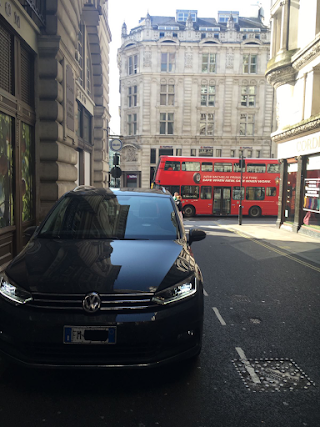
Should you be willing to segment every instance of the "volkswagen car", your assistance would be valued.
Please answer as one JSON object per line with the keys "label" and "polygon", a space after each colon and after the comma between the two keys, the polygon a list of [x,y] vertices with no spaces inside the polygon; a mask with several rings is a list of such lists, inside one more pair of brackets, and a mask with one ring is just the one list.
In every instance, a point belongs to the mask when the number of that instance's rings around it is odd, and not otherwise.
{"label": "volkswagen car", "polygon": [[115,190],[81,186],[65,194],[53,207],[41,225],[27,230],[30,240],[23,250],[8,266],[0,276],[0,352],[9,359],[29,366],[54,368],[135,367],[150,367],[197,356],[201,350],[203,318],[203,277],[191,251],[191,243],[204,239],[205,231],[192,228],[187,235],[172,196],[165,190]]}

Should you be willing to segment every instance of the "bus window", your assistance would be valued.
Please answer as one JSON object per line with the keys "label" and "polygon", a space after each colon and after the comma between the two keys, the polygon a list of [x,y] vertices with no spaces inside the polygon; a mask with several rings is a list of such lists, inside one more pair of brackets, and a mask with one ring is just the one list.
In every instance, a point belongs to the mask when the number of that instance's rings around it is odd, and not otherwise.
{"label": "bus window", "polygon": [[[172,195],[173,196],[176,191],[179,195],[180,193],[180,186],[170,185],[164,185],[163,187],[171,193]],[[160,188],[162,187],[161,185]]]}
{"label": "bus window", "polygon": [[250,173],[265,173],[266,171],[266,165],[264,164],[258,164],[248,163],[247,166],[247,172]]}
{"label": "bus window", "polygon": [[166,161],[165,164],[164,170],[167,171],[180,171],[180,162],[174,161]]}
{"label": "bus window", "polygon": [[266,190],[266,196],[276,196],[276,188],[274,187],[267,187]]}
{"label": "bus window", "polygon": [[183,199],[198,199],[199,197],[199,188],[198,186],[188,185],[184,185],[186,186],[181,186],[181,195]]}
{"label": "bus window", "polygon": [[200,162],[184,161],[186,162],[182,162],[182,171],[192,171],[190,172],[196,171],[200,171]]}
{"label": "bus window", "polygon": [[202,186],[201,189],[201,194],[200,198],[203,199],[211,199],[212,197],[212,187],[206,186]]}
{"label": "bus window", "polygon": [[[238,163],[234,163],[234,172],[241,172],[241,168],[239,162]],[[245,172],[245,164],[242,169],[242,172]]]}
{"label": "bus window", "polygon": [[[236,200],[240,200],[240,190],[240,186],[236,186],[234,187],[233,188],[233,199]],[[242,193],[241,198],[243,201],[244,197],[244,187],[241,187],[242,191],[241,192]]]}
{"label": "bus window", "polygon": [[213,171],[213,164],[210,162],[202,162],[201,166],[201,170],[204,172],[209,172]]}
{"label": "bus window", "polygon": [[246,190],[246,200],[264,200],[265,198],[265,188],[263,187],[247,187]]}
{"label": "bus window", "polygon": [[232,164],[230,163],[221,163],[219,162],[214,164],[214,171],[217,172],[232,172]]}
{"label": "bus window", "polygon": [[280,173],[280,164],[276,163],[278,164],[268,164],[267,167],[267,172],[270,173]]}

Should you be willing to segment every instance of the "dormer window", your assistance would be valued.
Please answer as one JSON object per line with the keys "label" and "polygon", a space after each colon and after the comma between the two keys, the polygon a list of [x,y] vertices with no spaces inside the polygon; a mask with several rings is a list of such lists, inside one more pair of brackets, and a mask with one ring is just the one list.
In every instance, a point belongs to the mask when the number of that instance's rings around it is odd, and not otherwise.
{"label": "dormer window", "polygon": [[239,12],[235,11],[219,11],[218,14],[218,22],[221,23],[228,23],[229,19],[232,14],[232,18],[235,23],[238,23],[239,19]]}
{"label": "dormer window", "polygon": [[196,22],[197,18],[197,10],[177,10],[176,13],[176,21],[182,22],[186,22],[190,12],[192,22]]}

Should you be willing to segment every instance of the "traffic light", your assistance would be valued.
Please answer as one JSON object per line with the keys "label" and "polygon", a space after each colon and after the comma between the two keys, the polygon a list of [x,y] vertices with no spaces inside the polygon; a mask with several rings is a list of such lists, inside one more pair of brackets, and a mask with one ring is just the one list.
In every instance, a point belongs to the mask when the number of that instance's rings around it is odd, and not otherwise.
{"label": "traffic light", "polygon": [[245,159],[241,158],[240,160],[239,158],[239,168],[244,169],[245,167]]}
{"label": "traffic light", "polygon": [[115,166],[119,165],[119,156],[118,154],[114,154],[113,159],[113,165],[115,165]]}
{"label": "traffic light", "polygon": [[120,178],[122,174],[122,171],[120,167],[116,166],[112,168],[110,173],[113,178]]}

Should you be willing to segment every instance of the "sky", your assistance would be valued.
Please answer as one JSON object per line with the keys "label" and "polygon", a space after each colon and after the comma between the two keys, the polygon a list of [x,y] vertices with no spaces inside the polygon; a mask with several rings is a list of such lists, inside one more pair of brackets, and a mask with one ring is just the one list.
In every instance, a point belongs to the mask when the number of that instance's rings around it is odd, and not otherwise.
{"label": "sky", "polygon": [[[108,0],[108,9],[109,25],[112,36],[112,41],[110,45],[109,70],[110,68],[109,83],[109,110],[111,115],[110,128],[110,135],[119,135],[120,129],[119,106],[120,106],[119,83],[119,73],[117,63],[117,50],[121,45],[121,30],[124,21],[126,23],[128,34],[132,28],[138,26],[140,18],[145,17],[148,11],[151,16],[176,16],[176,9],[197,10],[200,18],[213,17],[217,19],[217,10],[232,11],[239,11],[241,16],[248,16],[248,10],[252,4],[256,4],[258,0],[160,0],[159,2],[154,0]],[[269,23],[270,0],[259,0],[264,10],[266,19],[265,24]]]}

